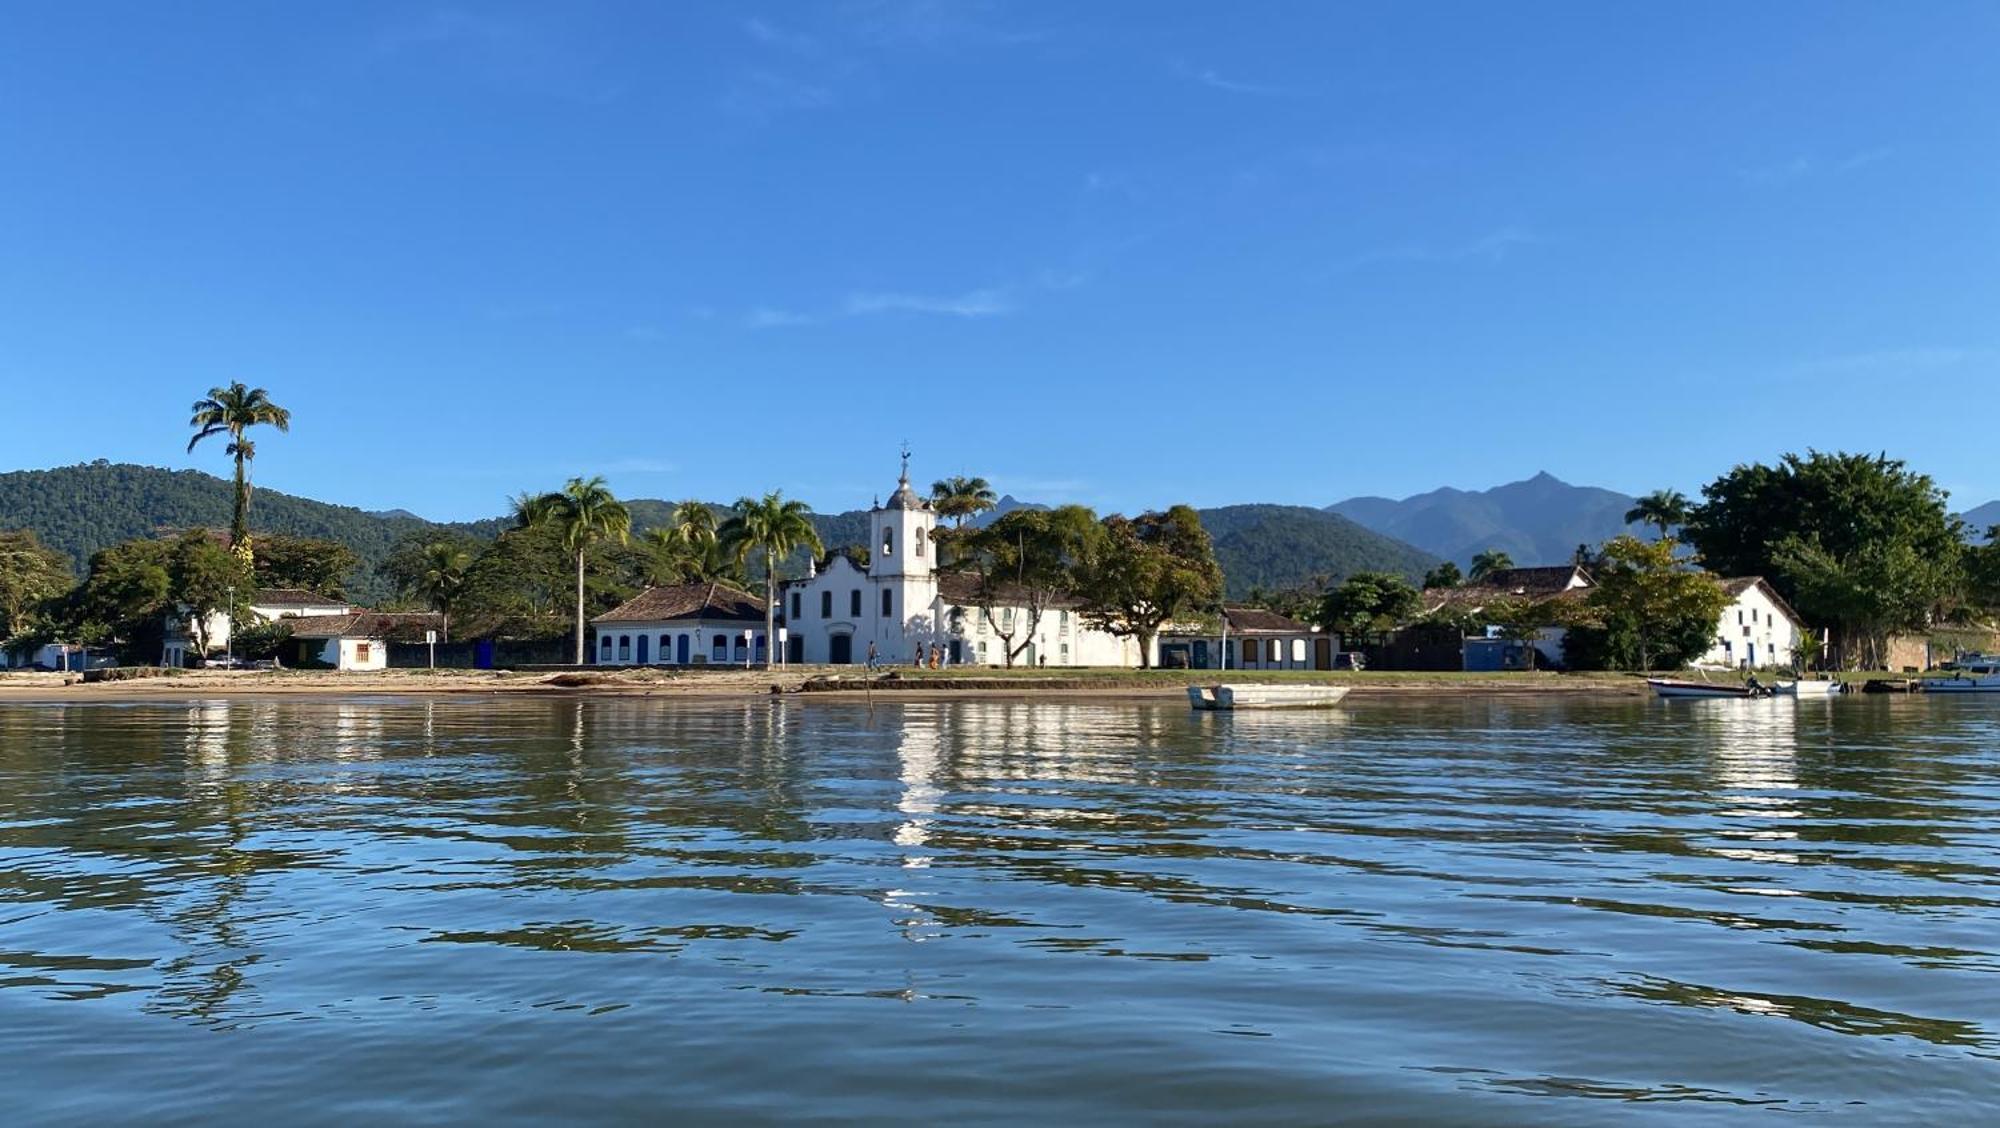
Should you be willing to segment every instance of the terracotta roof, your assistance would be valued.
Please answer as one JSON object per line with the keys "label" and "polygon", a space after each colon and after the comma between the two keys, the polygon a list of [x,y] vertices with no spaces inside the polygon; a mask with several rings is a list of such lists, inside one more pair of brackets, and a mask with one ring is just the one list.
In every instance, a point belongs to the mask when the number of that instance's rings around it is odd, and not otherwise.
{"label": "terracotta roof", "polygon": [[1225,613],[1230,633],[1235,634],[1273,633],[1292,634],[1310,633],[1313,629],[1310,625],[1279,613],[1264,609],[1241,607],[1225,607]]}
{"label": "terracotta roof", "polygon": [[[938,574],[939,593],[946,603],[958,606],[978,606],[980,594],[980,577],[974,572],[944,572]],[[1012,583],[997,582],[992,593],[994,606],[1026,606],[1028,601],[1025,588]],[[1074,608],[1080,605],[1080,601],[1071,597],[1059,595],[1046,601],[1047,608]]]}
{"label": "terracotta roof", "polygon": [[311,616],[288,618],[280,621],[295,638],[351,638],[421,640],[425,630],[442,628],[442,616],[431,612],[403,613],[362,611],[343,615]]}
{"label": "terracotta roof", "polygon": [[766,605],[763,599],[725,584],[714,582],[651,587],[614,609],[593,618],[592,623],[641,622],[657,622],[692,619],[763,622],[766,616]]}
{"label": "terracotta roof", "polygon": [[336,599],[301,589],[258,589],[249,600],[253,606],[348,606],[346,600]]}

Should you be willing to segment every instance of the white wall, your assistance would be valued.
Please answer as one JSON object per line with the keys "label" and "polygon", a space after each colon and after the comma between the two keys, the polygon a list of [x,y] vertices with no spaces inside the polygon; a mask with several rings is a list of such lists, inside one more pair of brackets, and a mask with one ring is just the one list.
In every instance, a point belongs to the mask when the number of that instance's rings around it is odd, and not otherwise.
{"label": "white wall", "polygon": [[1763,587],[1751,586],[1725,609],[1719,618],[1715,643],[1699,661],[1709,665],[1773,667],[1791,666],[1806,641],[1798,625],[1789,618]]}
{"label": "white wall", "polygon": [[[592,626],[591,661],[599,665],[679,665],[679,636],[689,636],[688,665],[743,665],[746,659],[758,662],[757,647],[766,634],[763,625],[734,621],[680,620],[668,621],[608,623]],[[725,640],[724,657],[717,658],[714,643],[719,636]],[[642,664],[639,653],[641,639],[645,639],[645,656]],[[747,645],[743,639],[746,629],[750,636]]]}

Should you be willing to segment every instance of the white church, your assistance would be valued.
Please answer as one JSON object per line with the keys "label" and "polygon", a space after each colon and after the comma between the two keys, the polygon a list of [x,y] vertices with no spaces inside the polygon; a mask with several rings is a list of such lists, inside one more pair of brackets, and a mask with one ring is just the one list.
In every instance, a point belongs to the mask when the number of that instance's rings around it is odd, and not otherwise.
{"label": "white church", "polygon": [[936,515],[929,501],[910,487],[906,454],[901,479],[886,503],[870,509],[869,562],[865,569],[838,553],[808,578],[787,582],[780,590],[788,660],[795,663],[842,664],[866,662],[872,645],[877,663],[909,666],[938,646],[941,657],[952,665],[1005,666],[1009,633],[1015,645],[1027,644],[1015,657],[1014,666],[1139,666],[1141,652],[1137,641],[1086,627],[1073,602],[1055,599],[1031,628],[1026,607],[998,605],[986,610],[976,605],[977,576],[936,571]]}

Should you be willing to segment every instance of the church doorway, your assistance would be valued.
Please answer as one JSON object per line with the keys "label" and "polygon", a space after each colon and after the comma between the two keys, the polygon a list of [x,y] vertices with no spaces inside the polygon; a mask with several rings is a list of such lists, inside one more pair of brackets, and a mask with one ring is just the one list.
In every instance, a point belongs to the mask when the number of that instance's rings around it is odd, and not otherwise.
{"label": "church doorway", "polygon": [[829,637],[829,663],[837,665],[852,664],[853,660],[852,643],[852,636],[848,634],[836,634]]}

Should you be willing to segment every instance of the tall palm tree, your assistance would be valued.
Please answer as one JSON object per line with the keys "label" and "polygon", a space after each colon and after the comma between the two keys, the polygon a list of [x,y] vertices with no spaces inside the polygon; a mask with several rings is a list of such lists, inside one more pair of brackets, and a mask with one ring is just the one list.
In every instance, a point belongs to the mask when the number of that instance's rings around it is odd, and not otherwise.
{"label": "tall palm tree", "polygon": [[1514,567],[1511,557],[1506,552],[1496,549],[1480,552],[1472,558],[1467,578],[1476,583],[1489,579],[1494,573]]}
{"label": "tall palm tree", "polygon": [[1657,490],[1636,500],[1634,507],[1626,512],[1624,519],[1627,524],[1649,524],[1658,529],[1660,539],[1665,539],[1673,529],[1685,523],[1690,515],[1691,502],[1684,494],[1674,490]]}
{"label": "tall palm tree", "polygon": [[466,549],[446,540],[426,544],[422,551],[423,570],[417,578],[416,589],[428,605],[442,615],[445,641],[450,642],[450,622],[452,612],[462,599],[468,586],[472,557]]}
{"label": "tall palm tree", "polygon": [[677,534],[679,530],[673,527],[654,527],[643,533],[642,542],[647,550],[643,566],[643,578],[647,584],[656,586],[680,583],[696,574],[700,567],[686,542]]}
{"label": "tall palm tree", "polygon": [[272,402],[265,388],[248,388],[240,381],[227,386],[212,388],[207,397],[193,403],[190,425],[196,432],[186,448],[190,454],[203,439],[226,434],[230,439],[225,452],[234,459],[235,495],[231,529],[232,547],[248,563],[251,557],[248,517],[250,502],[249,464],[255,457],[255,444],[244,436],[248,428],[257,425],[270,425],[282,432],[289,432],[290,412]]}
{"label": "tall palm tree", "polygon": [[630,511],[612,494],[601,475],[589,479],[571,478],[562,490],[535,496],[524,495],[514,501],[517,527],[550,527],[557,530],[564,549],[574,556],[576,566],[575,663],[582,666],[585,656],[585,559],[588,551],[598,540],[612,540],[622,544],[628,540],[631,527]]}
{"label": "tall palm tree", "polygon": [[940,516],[953,519],[955,528],[962,527],[967,519],[994,508],[997,503],[997,496],[987,481],[980,477],[953,476],[934,482],[932,486],[931,501],[934,509]]}
{"label": "tall palm tree", "polygon": [[717,530],[720,540],[740,561],[759,551],[763,554],[766,566],[767,612],[766,634],[767,666],[780,662],[775,633],[775,611],[777,604],[777,570],[779,561],[802,546],[817,555],[825,549],[810,519],[811,507],[802,501],[783,499],[781,491],[772,491],[760,500],[746,497],[736,502],[735,513]]}

